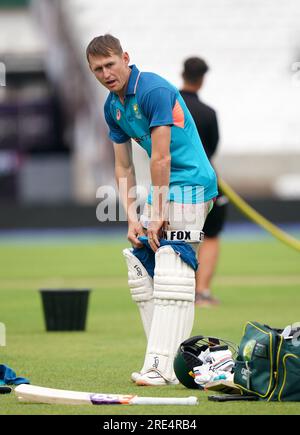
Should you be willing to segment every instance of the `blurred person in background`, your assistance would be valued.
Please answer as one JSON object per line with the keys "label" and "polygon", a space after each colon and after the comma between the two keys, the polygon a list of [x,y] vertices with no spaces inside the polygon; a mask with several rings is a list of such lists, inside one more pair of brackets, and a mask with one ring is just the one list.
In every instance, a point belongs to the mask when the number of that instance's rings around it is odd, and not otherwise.
{"label": "blurred person in background", "polygon": [[[220,241],[219,236],[223,228],[226,217],[228,199],[223,195],[219,185],[218,187],[219,193],[213,208],[206,219],[203,230],[205,234],[204,242],[201,245],[198,255],[199,267],[196,273],[196,289],[195,304],[200,307],[217,305],[220,301],[212,295],[211,287],[212,281],[217,265],[220,248]],[[216,112],[210,107],[202,102],[199,98],[197,93],[202,88],[205,74],[210,69],[203,59],[196,57],[190,57],[184,63],[184,69],[182,74],[183,80],[183,87],[180,92],[194,120],[208,159],[211,160],[217,149],[219,138],[219,132]]]}

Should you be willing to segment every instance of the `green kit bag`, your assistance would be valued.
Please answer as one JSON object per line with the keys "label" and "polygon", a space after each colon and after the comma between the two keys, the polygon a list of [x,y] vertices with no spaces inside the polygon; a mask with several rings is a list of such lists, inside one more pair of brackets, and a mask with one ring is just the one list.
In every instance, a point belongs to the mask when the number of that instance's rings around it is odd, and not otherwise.
{"label": "green kit bag", "polygon": [[268,401],[300,401],[300,323],[294,323],[298,328],[291,328],[292,335],[285,337],[281,335],[283,330],[271,328],[257,322],[247,322],[244,331],[235,365],[234,374],[234,383],[238,386],[246,393],[250,393],[259,396],[260,399]]}

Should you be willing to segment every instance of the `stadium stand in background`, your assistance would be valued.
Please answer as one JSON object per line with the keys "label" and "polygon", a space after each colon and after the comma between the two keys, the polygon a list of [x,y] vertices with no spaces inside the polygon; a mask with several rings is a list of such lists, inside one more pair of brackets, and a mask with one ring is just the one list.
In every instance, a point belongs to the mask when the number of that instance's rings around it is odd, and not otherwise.
{"label": "stadium stand in background", "polygon": [[[273,217],[274,203],[278,198],[285,200],[278,219],[291,220],[299,204],[300,192],[300,127],[297,108],[300,90],[297,65],[300,61],[300,6],[298,0],[291,0],[287,6],[279,0],[270,2],[227,0],[216,3],[206,0],[181,2],[177,0],[162,2],[155,1],[145,4],[132,0],[115,2],[91,0],[41,0],[8,2],[1,0],[0,5],[0,61],[5,64],[7,72],[7,85],[0,88],[0,194],[2,203],[17,204],[27,207],[54,204],[58,207],[78,205],[95,208],[97,187],[102,184],[113,184],[113,159],[101,108],[106,96],[89,75],[85,57],[85,46],[93,36],[109,32],[119,36],[125,48],[135,56],[131,58],[142,70],[155,71],[179,86],[181,60],[192,55],[200,55],[208,59],[212,67],[202,97],[204,101],[217,107],[221,135],[220,150],[214,162],[219,174],[238,192],[257,204],[261,212]],[[149,175],[142,164],[145,154],[135,146],[135,159],[140,161],[138,176],[139,183],[149,185]],[[8,207],[2,214],[1,227],[8,226],[13,209]],[[22,37],[15,43],[16,28]],[[230,212],[229,218],[237,219],[235,212]]]}

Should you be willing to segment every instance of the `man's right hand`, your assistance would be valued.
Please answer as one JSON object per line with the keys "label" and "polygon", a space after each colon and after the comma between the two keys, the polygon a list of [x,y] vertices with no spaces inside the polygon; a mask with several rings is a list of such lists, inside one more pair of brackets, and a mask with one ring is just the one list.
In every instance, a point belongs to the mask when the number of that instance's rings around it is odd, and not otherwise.
{"label": "man's right hand", "polygon": [[142,226],[140,222],[133,222],[128,224],[128,232],[127,237],[130,242],[133,246],[135,248],[141,248],[144,246],[143,245],[138,239],[139,236],[144,236],[145,234]]}

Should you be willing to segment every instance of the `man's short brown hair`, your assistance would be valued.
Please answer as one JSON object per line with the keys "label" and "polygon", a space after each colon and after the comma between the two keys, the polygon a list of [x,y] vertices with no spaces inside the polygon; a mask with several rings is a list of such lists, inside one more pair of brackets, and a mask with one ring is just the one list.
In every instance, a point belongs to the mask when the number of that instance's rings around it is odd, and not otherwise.
{"label": "man's short brown hair", "polygon": [[123,52],[123,50],[119,40],[113,36],[109,34],[104,35],[95,37],[88,45],[86,51],[87,60],[89,61],[89,56],[99,56],[108,57],[114,54],[121,56]]}
{"label": "man's short brown hair", "polygon": [[203,59],[196,57],[192,57],[185,60],[184,65],[183,78],[187,81],[191,83],[195,83],[204,76],[209,69],[208,65],[206,63]]}

